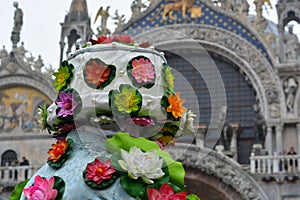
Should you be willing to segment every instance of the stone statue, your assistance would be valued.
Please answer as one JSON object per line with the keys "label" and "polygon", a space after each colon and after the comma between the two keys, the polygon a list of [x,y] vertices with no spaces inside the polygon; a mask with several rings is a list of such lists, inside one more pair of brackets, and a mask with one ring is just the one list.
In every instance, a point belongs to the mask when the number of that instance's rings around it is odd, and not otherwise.
{"label": "stone statue", "polygon": [[41,60],[41,55],[39,55],[38,58],[34,63],[34,65],[33,65],[35,70],[41,72],[41,69],[44,65],[42,58]]}
{"label": "stone statue", "polygon": [[18,7],[18,2],[14,2],[13,4],[16,9],[14,15],[14,24],[13,31],[20,32],[21,30],[21,28],[23,24],[23,13],[21,9],[19,8]]}
{"label": "stone statue", "polygon": [[116,10],[115,13],[115,17],[112,18],[117,21],[114,22],[114,23],[116,26],[116,31],[120,30],[122,26],[123,26],[125,22],[125,17],[124,19],[125,15],[121,15],[121,17],[118,13],[118,10]]}
{"label": "stone statue", "polygon": [[298,38],[293,32],[293,25],[289,25],[288,28],[289,29],[288,34],[287,33],[284,37],[284,53],[286,61],[292,60],[296,60],[299,56],[300,59],[300,54],[297,53],[297,51],[299,47],[299,42]]}
{"label": "stone statue", "polygon": [[4,44],[3,47],[3,48],[0,52],[0,59],[3,59],[7,57],[8,55],[7,49],[6,51]]}
{"label": "stone statue", "polygon": [[143,2],[142,4],[142,0],[134,0],[132,4],[131,3],[131,8],[132,14],[131,19],[135,19],[141,14],[142,10],[142,9],[147,7]]}
{"label": "stone statue", "polygon": [[263,145],[265,140],[266,134],[266,130],[267,128],[265,119],[258,104],[254,104],[253,107],[255,114],[254,125],[254,129],[256,137],[256,142]]}
{"label": "stone statue", "polygon": [[294,77],[289,77],[288,79],[284,81],[283,85],[284,87],[284,91],[286,95],[286,102],[287,110],[289,113],[293,113],[294,111],[294,102],[297,89],[297,83]]}
{"label": "stone statue", "polygon": [[25,57],[25,54],[29,51],[26,50],[24,46],[24,41],[23,43],[22,41],[21,46],[19,46],[16,50],[16,54],[22,59],[26,58]]}
{"label": "stone statue", "polygon": [[109,10],[110,6],[107,7],[105,11],[102,6],[101,6],[98,11],[95,18],[94,23],[95,24],[99,16],[101,16],[101,24],[99,29],[99,27],[97,28],[98,32],[98,36],[104,35],[105,36],[109,35],[110,34],[110,30],[107,27],[107,22],[109,15],[110,17],[109,13]]}
{"label": "stone statue", "polygon": [[19,8],[18,7],[18,2],[14,2],[13,5],[16,9],[14,15],[14,25],[12,33],[11,40],[13,44],[13,46],[14,50],[17,46],[17,44],[20,40],[20,36],[21,28],[23,24],[23,13],[21,9]]}
{"label": "stone statue", "polygon": [[230,151],[230,147],[233,134],[233,130],[231,125],[229,124],[227,120],[226,120],[224,124],[223,131],[222,129],[220,141],[223,146],[224,144],[224,150],[229,151]]}

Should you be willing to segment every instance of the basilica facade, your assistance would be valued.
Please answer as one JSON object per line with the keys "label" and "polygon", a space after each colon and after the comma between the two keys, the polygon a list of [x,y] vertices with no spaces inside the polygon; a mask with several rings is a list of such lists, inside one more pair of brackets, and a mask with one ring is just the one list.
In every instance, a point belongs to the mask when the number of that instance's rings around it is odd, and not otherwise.
{"label": "basilica facade", "polygon": [[[269,0],[254,0],[256,15],[249,15],[249,3],[245,0],[179,0],[175,1],[155,0],[148,1],[134,0],[131,5],[132,15],[127,21],[116,12],[114,17],[116,28],[113,32],[107,25],[107,18],[111,15],[108,8],[102,8],[97,17],[102,18],[97,34],[92,32],[86,0],[73,0],[63,23],[60,43],[61,51],[60,63],[74,47],[79,48],[95,35],[127,34],[133,37],[136,42],[148,41],[159,51],[163,53],[175,72],[175,87],[181,91],[188,107],[197,113],[195,123],[197,130],[195,135],[186,136],[179,140],[177,144],[169,149],[170,153],[184,164],[186,169],[187,191],[193,193],[197,193],[201,198],[210,200],[219,199],[300,199],[299,185],[300,157],[289,152],[290,148],[294,148],[296,152],[300,152],[300,70],[300,41],[293,32],[293,23],[300,23],[300,2],[296,0],[279,0],[276,6],[278,17],[277,25],[263,17],[263,8],[273,8]],[[24,156],[28,157],[37,168],[44,162],[45,156],[40,152],[47,152],[51,139],[49,135],[38,133],[36,114],[38,106],[52,101],[56,95],[49,75],[52,69],[42,70],[41,59],[26,57],[24,46],[18,44],[18,26],[12,32],[13,49],[9,54],[4,47],[0,53],[1,64],[0,73],[0,97],[1,108],[0,141],[1,166],[11,165],[14,160]]]}

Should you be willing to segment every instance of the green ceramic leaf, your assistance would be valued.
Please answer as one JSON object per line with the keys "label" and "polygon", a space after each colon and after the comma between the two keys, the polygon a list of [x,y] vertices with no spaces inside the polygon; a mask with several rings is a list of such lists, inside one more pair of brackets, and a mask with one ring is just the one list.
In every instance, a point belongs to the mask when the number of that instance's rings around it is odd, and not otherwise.
{"label": "green ceramic leaf", "polygon": [[28,179],[18,184],[13,191],[10,196],[9,200],[20,200],[23,190],[25,186],[30,179]]}
{"label": "green ceramic leaf", "polygon": [[65,183],[63,179],[57,176],[54,176],[54,181],[55,179],[54,187],[52,187],[58,191],[57,196],[55,199],[56,200],[62,200],[63,198],[64,193],[65,189]]}

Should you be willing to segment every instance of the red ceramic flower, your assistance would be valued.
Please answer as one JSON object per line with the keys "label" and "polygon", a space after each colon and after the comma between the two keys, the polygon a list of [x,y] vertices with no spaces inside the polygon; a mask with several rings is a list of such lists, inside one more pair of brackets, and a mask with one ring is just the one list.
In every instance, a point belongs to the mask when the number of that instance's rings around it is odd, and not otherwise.
{"label": "red ceramic flower", "polygon": [[84,71],[85,77],[86,82],[96,86],[98,87],[102,85],[103,83],[109,79],[109,76],[111,71],[109,67],[103,62],[99,60],[98,60],[93,59],[88,62]]}
{"label": "red ceramic flower", "polygon": [[69,145],[67,141],[64,139],[60,140],[59,140],[55,143],[57,144],[52,144],[52,148],[47,152],[50,156],[49,158],[48,156],[48,160],[52,162],[56,162],[60,160],[63,155],[65,155],[67,149]]}
{"label": "red ceramic flower", "polygon": [[34,180],[34,185],[24,189],[23,191],[25,196],[27,199],[28,200],[55,200],[56,197],[58,192],[56,189],[53,189],[54,185],[54,177],[49,178],[49,179],[43,178],[39,176],[36,176]]}
{"label": "red ceramic flower", "polygon": [[100,36],[102,37],[98,37],[97,40],[92,39],[88,40],[93,44],[91,45],[100,44],[108,44],[112,42],[113,41],[112,38],[104,36]]}
{"label": "red ceramic flower", "polygon": [[65,123],[57,125],[57,127],[54,127],[57,129],[57,133],[60,134],[68,133],[76,128],[74,123],[72,122],[70,123]]}
{"label": "red ceramic flower", "polygon": [[88,163],[86,170],[87,174],[86,173],[86,178],[95,182],[98,184],[100,184],[103,180],[107,180],[112,178],[112,174],[115,173],[116,170],[114,168],[110,167],[111,163],[110,159],[104,162],[103,162],[97,158],[96,158],[93,163]]}
{"label": "red ceramic flower", "polygon": [[150,118],[146,117],[133,117],[127,121],[129,122],[127,123],[134,124],[135,124],[139,126],[146,126],[155,125],[154,121]]}
{"label": "red ceramic flower", "polygon": [[173,188],[167,183],[163,184],[165,185],[162,185],[159,191],[153,188],[149,188],[147,189],[148,197],[149,200],[186,200],[186,192],[181,192],[174,194]]}
{"label": "red ceramic flower", "polygon": [[130,36],[124,35],[116,35],[113,37],[113,41],[118,42],[124,43],[127,44],[134,43],[134,41]]}

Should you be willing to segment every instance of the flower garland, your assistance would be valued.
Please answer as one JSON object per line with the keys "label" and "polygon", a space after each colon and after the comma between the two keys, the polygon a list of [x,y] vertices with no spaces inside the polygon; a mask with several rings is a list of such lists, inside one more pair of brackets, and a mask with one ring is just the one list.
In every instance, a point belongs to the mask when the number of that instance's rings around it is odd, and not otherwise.
{"label": "flower garland", "polygon": [[[93,44],[91,45],[102,44],[111,44],[109,43],[116,42],[121,43],[129,46],[133,46],[135,44],[134,41],[130,36],[126,35],[116,35],[112,37],[101,36],[97,38],[97,40],[92,39],[88,40]],[[150,46],[150,43],[148,42],[143,42],[137,45],[140,47],[145,48],[146,48]]]}

